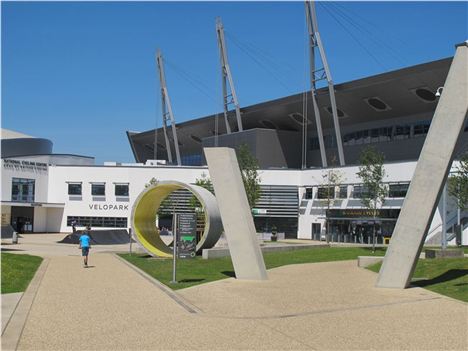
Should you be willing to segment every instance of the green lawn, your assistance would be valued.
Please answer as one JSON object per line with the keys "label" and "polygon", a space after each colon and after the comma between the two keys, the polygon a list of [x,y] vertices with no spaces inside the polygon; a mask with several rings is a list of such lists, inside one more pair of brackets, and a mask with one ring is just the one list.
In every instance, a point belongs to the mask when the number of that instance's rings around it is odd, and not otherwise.
{"label": "green lawn", "polygon": [[[466,302],[468,302],[468,259],[466,258],[453,259],[452,257],[447,259],[433,259],[419,260],[414,274],[413,285],[425,288],[432,291]],[[379,272],[382,263],[378,263],[369,267],[370,271]]]}
{"label": "green lawn", "polygon": [[[175,284],[171,284],[172,276],[172,259],[155,259],[148,256],[123,254],[119,255],[166,285],[174,289],[180,289],[195,285],[235,276],[230,257],[216,259],[204,260],[200,257],[190,260],[177,260],[177,279],[179,283]],[[373,255],[382,257],[385,253],[385,249],[378,248],[374,255],[369,248],[349,248],[327,247],[323,248],[304,249],[291,251],[270,253],[264,253],[265,264],[268,269],[290,264],[321,262],[345,260],[355,259],[359,256],[364,255],[369,256]]]}
{"label": "green lawn", "polygon": [[36,271],[43,259],[41,257],[19,254],[1,253],[1,293],[12,293],[25,291]]}

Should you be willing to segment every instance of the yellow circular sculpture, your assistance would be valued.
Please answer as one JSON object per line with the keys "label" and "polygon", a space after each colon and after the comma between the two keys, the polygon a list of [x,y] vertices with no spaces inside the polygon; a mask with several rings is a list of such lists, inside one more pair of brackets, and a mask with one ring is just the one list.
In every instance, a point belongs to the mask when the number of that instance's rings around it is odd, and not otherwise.
{"label": "yellow circular sculpture", "polygon": [[175,181],[162,181],[154,185],[147,188],[139,195],[132,209],[131,220],[131,224],[135,238],[150,255],[161,257],[172,257],[172,249],[164,243],[160,236],[159,230],[155,221],[158,210],[163,200],[172,192],[179,189],[185,189],[190,191],[199,201],[202,205],[205,218],[205,226],[204,231],[197,245],[197,253],[206,248],[210,248],[214,246],[218,240],[223,230],[221,219],[216,199],[212,193],[205,189],[199,186]]}

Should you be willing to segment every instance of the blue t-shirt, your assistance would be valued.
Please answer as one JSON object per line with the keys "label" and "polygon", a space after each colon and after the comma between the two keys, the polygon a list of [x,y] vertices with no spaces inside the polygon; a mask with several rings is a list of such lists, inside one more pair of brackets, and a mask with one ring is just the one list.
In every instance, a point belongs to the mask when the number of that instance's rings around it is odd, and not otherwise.
{"label": "blue t-shirt", "polygon": [[90,247],[90,237],[86,234],[82,234],[79,239],[81,247],[83,248]]}

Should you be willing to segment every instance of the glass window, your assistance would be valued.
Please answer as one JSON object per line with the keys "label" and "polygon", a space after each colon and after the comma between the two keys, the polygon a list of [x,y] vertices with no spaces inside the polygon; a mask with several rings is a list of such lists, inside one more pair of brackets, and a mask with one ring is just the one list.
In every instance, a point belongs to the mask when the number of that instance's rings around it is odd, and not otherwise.
{"label": "glass window", "polygon": [[330,198],[331,199],[335,198],[334,187],[319,187],[317,193],[317,198],[320,199],[326,199]]}
{"label": "glass window", "polygon": [[127,218],[121,218],[117,217],[116,220],[116,227],[126,228],[127,226]]}
{"label": "glass window", "polygon": [[405,184],[390,184],[389,187],[389,197],[392,198],[403,198],[405,197],[408,190],[409,184],[407,183],[403,183]]}
{"label": "glass window", "polygon": [[115,184],[115,195],[118,196],[124,196],[128,197],[129,195],[129,185],[127,184]]}
{"label": "glass window", "polygon": [[67,226],[72,226],[72,221],[76,221],[76,226],[83,227],[87,226],[96,227],[127,228],[127,217],[98,217],[76,216],[67,216]]}
{"label": "glass window", "polygon": [[306,188],[305,197],[305,199],[312,199],[313,193],[312,188]]}
{"label": "glass window", "polygon": [[71,195],[82,195],[82,184],[80,183],[68,183],[68,194]]}
{"label": "glass window", "polygon": [[415,136],[424,135],[428,133],[430,125],[430,122],[428,121],[424,121],[426,122],[417,123],[419,124],[414,125],[414,134]]}
{"label": "glass window", "polygon": [[380,140],[385,141],[391,140],[392,134],[392,127],[383,127],[379,129]]}
{"label": "glass window", "polygon": [[35,196],[35,180],[33,179],[16,178],[12,178],[12,201],[27,202],[34,202]]}
{"label": "glass window", "polygon": [[360,199],[366,196],[367,194],[367,189],[362,185],[355,185],[353,188],[353,192],[352,196],[353,198]]}
{"label": "glass window", "polygon": [[352,132],[354,133],[349,133],[344,135],[343,140],[343,141],[345,144],[346,145],[350,145],[354,143],[356,138],[356,133]]}
{"label": "glass window", "polygon": [[105,196],[105,183],[95,183],[91,184],[91,194],[94,196]]}
{"label": "glass window", "polygon": [[312,233],[313,235],[317,235],[321,234],[321,224],[319,223],[312,223]]}
{"label": "glass window", "polygon": [[396,126],[395,131],[395,137],[399,139],[402,139],[409,138],[410,134],[410,126],[408,125],[399,125],[401,126]]}
{"label": "glass window", "polygon": [[347,190],[348,186],[346,185],[342,185],[339,187],[339,191],[338,195],[340,199],[344,199],[347,198]]}
{"label": "glass window", "polygon": [[318,150],[320,148],[319,145],[319,141],[317,137],[312,137],[314,138],[310,138],[310,150]]}
{"label": "glass window", "polygon": [[115,218],[113,217],[104,217],[103,220],[103,226],[106,227],[116,227],[115,222]]}

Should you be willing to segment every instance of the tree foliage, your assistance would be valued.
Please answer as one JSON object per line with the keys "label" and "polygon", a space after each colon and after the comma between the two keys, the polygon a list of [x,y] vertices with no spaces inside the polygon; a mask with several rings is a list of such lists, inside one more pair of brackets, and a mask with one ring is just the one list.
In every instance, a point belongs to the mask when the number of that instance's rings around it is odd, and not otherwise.
{"label": "tree foliage", "polygon": [[253,156],[246,144],[242,144],[237,151],[237,155],[239,166],[241,173],[243,182],[250,208],[252,209],[257,202],[260,196],[260,179],[258,175],[258,171],[259,167],[257,159]]}
{"label": "tree foliage", "polygon": [[340,186],[343,180],[343,174],[340,170],[329,169],[322,172],[322,185],[325,189],[326,201],[327,209],[334,205],[335,199],[335,192],[336,188]]}
{"label": "tree foliage", "polygon": [[366,147],[361,153],[359,171],[357,174],[362,181],[363,185],[363,189],[361,201],[366,208],[372,211],[375,217],[379,208],[383,206],[387,193],[387,189],[383,181],[386,174],[383,163],[384,163],[384,155],[372,147]]}
{"label": "tree foliage", "polygon": [[[214,191],[213,186],[211,180],[206,174],[207,173],[202,173],[200,178],[197,178],[194,184],[198,186],[202,187],[214,194]],[[193,195],[190,199],[190,206],[195,209],[200,208],[201,208],[201,204],[197,198]]]}
{"label": "tree foliage", "polygon": [[468,152],[466,152],[461,158],[456,172],[449,178],[448,189],[449,193],[457,199],[458,207],[463,211],[468,209]]}
{"label": "tree foliage", "polygon": [[[327,211],[331,209],[329,208],[334,205],[335,199],[335,193],[336,187],[340,186],[342,182],[343,178],[343,173],[338,170],[329,169],[323,171],[322,176],[323,182],[322,180],[322,185],[325,189],[325,197]],[[329,241],[329,226],[330,222],[327,214],[326,221],[326,238],[327,244]]]}

